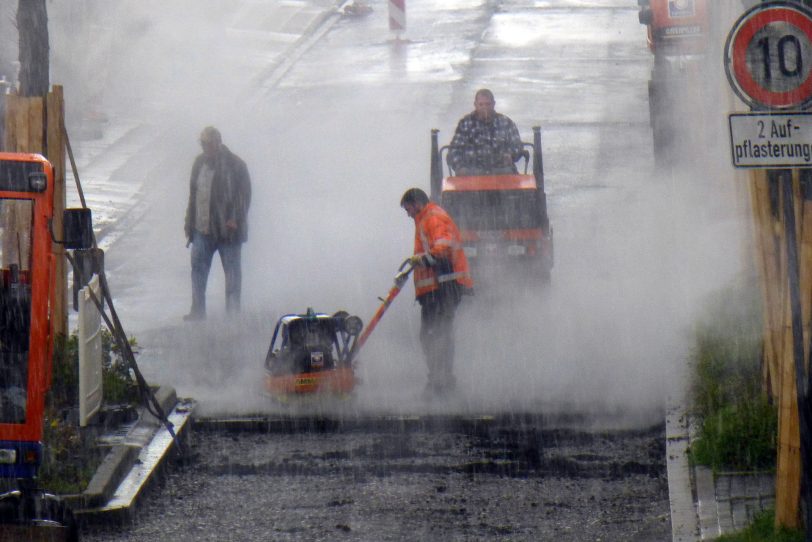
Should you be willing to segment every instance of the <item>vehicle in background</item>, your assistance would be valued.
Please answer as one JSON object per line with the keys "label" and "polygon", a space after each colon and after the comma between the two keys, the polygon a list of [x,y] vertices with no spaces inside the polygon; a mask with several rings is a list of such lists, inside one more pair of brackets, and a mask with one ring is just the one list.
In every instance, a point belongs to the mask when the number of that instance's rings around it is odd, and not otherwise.
{"label": "vehicle in background", "polygon": [[640,7],[638,16],[640,23],[647,26],[647,42],[652,53],[668,56],[691,54],[703,54],[707,46],[708,34],[708,14],[705,0],[637,0]]}
{"label": "vehicle in background", "polygon": [[655,59],[648,87],[650,122],[652,130],[655,159],[658,166],[673,166],[679,156],[694,156],[706,147],[702,134],[688,129],[692,118],[700,119],[704,117],[702,105],[714,101],[701,94],[707,89],[706,78],[703,73],[706,67],[705,53],[708,47],[709,27],[708,5],[706,0],[638,0],[640,23],[646,25],[648,45]]}
{"label": "vehicle in background", "polygon": [[[443,154],[448,152],[449,146],[439,147],[437,129],[431,131],[431,197],[451,215],[460,230],[465,252],[471,265],[475,281],[485,266],[504,265],[529,267],[541,284],[549,284],[554,261],[553,231],[548,218],[542,155],[540,127],[533,127],[533,143],[524,143],[524,172],[518,173],[459,176],[449,167],[447,176],[443,174]],[[526,173],[532,163],[532,174]]]}

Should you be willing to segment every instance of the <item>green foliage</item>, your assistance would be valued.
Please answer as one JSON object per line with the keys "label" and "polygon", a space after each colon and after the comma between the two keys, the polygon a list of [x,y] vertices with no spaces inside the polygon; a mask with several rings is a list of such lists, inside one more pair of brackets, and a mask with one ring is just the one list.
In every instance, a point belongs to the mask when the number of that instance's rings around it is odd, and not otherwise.
{"label": "green foliage", "polygon": [[763,391],[762,374],[762,330],[757,290],[752,284],[738,284],[719,293],[710,300],[708,314],[704,321],[697,326],[696,345],[693,356],[692,395],[693,413],[699,421],[700,428],[698,437],[691,447],[691,460],[717,470],[757,470],[773,468],[775,463],[777,424],[777,412]]}
{"label": "green foliage", "polygon": [[804,532],[797,530],[790,530],[783,528],[779,530],[775,529],[774,510],[766,510],[756,516],[753,522],[748,528],[741,532],[722,536],[716,539],[719,542],[804,542]]}
{"label": "green foliage", "polygon": [[[130,372],[130,368],[124,359],[117,344],[108,330],[102,330],[102,346],[103,386],[106,403],[136,403],[138,399],[138,391],[136,381]],[[128,342],[134,350],[137,346],[137,341],[131,337]]]}
{"label": "green foliage", "polygon": [[47,399],[49,406],[59,409],[64,408],[70,408],[78,404],[78,338],[75,334],[68,337],[61,335],[57,336],[54,345],[52,382]]}
{"label": "green foliage", "polygon": [[[49,394],[49,403],[58,409],[75,407],[78,403],[78,336],[74,334],[69,337],[59,336],[55,342],[52,385]],[[108,404],[125,403],[135,403],[138,399],[137,386],[128,366],[121,354],[117,345],[109,331],[102,329],[102,371],[104,402]],[[136,340],[131,338],[129,342],[133,347],[137,346]]]}
{"label": "green foliage", "polygon": [[[40,484],[51,491],[62,494],[82,492],[103,458],[104,451],[86,438],[77,426],[73,414],[78,404],[78,339],[75,334],[68,337],[58,336],[54,347],[52,384],[47,396],[43,439],[45,446],[45,455],[39,473]],[[103,329],[102,336],[102,360],[103,404],[137,403],[138,395],[137,386],[110,333]],[[135,340],[130,338],[130,344],[136,346]]]}
{"label": "green foliage", "polygon": [[733,404],[724,406],[703,420],[699,438],[692,446],[691,450],[694,461],[717,470],[761,470],[773,468],[775,464],[777,419],[776,410],[764,397],[753,397],[748,400],[740,400]]}
{"label": "green foliage", "polygon": [[44,457],[39,473],[39,483],[50,491],[59,494],[79,493],[86,487],[99,464],[103,458],[102,450],[92,445],[84,442],[78,427],[74,424],[68,423],[50,406],[46,410],[44,424]]}

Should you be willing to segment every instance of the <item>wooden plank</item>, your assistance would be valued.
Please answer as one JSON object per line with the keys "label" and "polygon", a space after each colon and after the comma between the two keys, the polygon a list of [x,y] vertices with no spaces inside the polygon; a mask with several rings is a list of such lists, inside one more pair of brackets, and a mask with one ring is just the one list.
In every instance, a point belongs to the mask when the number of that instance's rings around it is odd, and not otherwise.
{"label": "wooden plank", "polygon": [[779,420],[778,439],[778,452],[776,472],[776,514],[775,521],[776,525],[794,528],[800,528],[800,467],[801,463],[799,438],[800,432],[797,405],[797,396],[795,386],[794,361],[790,354],[788,361],[784,363],[783,368],[781,394],[778,401],[778,416]]}
{"label": "wooden plank", "polygon": [[750,172],[751,202],[754,220],[754,240],[756,248],[755,260],[760,277],[763,305],[764,347],[764,364],[763,371],[765,388],[774,398],[778,392],[778,372],[783,344],[783,318],[784,308],[783,303],[782,282],[779,277],[780,271],[780,257],[781,251],[776,239],[774,221],[770,207],[769,188],[767,177],[764,171],[755,170]]}
{"label": "wooden plank", "polygon": [[[27,152],[42,153],[42,130],[44,115],[43,102],[42,98],[25,98],[9,94],[6,98],[5,138],[5,149],[12,152]],[[4,231],[31,232],[32,215],[29,208],[20,201],[13,204],[7,202],[3,207],[0,219]],[[14,258],[23,270],[30,269],[31,262],[30,245],[30,237],[21,244],[19,239],[13,240],[4,237],[2,241],[4,258]]]}
{"label": "wooden plank", "polygon": [[[57,85],[46,98],[34,97],[7,96],[5,127],[5,149],[12,152],[29,152],[42,154],[47,157],[54,167],[54,231],[57,238],[62,238],[62,212],[65,207],[65,167],[64,118],[64,99],[62,87]],[[67,334],[67,274],[63,247],[55,243],[54,252],[57,257],[57,286],[52,298],[53,337],[61,333]]]}
{"label": "wooden plank", "polygon": [[[778,413],[778,430],[776,478],[776,510],[775,525],[793,528],[800,528],[800,467],[801,463],[800,450],[800,431],[797,406],[797,390],[795,384],[795,362],[793,346],[792,318],[788,288],[785,288],[784,335],[784,350],[780,359],[781,363],[779,378],[779,393],[777,397]],[[798,191],[797,172],[793,173],[793,189],[796,214],[796,231],[804,221],[798,214],[800,196]],[[784,271],[781,276],[785,285],[787,283],[786,262],[786,249],[782,258]],[[803,242],[798,238],[799,256]]]}
{"label": "wooden plank", "polygon": [[762,193],[765,182],[763,172],[750,170],[748,186],[750,191],[750,200],[752,215],[752,237],[754,248],[753,258],[759,278],[759,284],[761,292],[763,312],[764,358],[764,370],[765,382],[768,378],[768,372],[769,360],[773,359],[775,349],[772,338],[772,322],[770,310],[770,291],[767,281],[767,269],[766,246],[767,240],[764,233],[765,228],[763,214],[761,210]]}
{"label": "wooden plank", "polygon": [[[54,167],[54,188],[53,199],[54,205],[53,228],[56,239],[63,239],[63,214],[66,204],[65,177],[66,167],[66,148],[64,134],[64,96],[62,86],[55,85],[47,97],[47,152],[46,156]],[[68,336],[68,314],[67,269],[64,246],[55,242],[52,247],[56,262],[56,275],[55,288],[52,294],[52,337],[63,335]]]}
{"label": "wooden plank", "polygon": [[803,200],[799,195],[800,218],[799,222],[800,226],[799,243],[800,287],[804,336],[803,340],[804,348],[804,359],[808,361],[810,353],[810,343],[812,320],[812,201]]}
{"label": "wooden plank", "polygon": [[44,154],[45,147],[44,136],[44,121],[45,107],[43,98],[37,97],[22,97],[14,95],[8,95],[6,104],[7,110],[5,136],[6,140],[4,147],[8,152],[24,152]]}

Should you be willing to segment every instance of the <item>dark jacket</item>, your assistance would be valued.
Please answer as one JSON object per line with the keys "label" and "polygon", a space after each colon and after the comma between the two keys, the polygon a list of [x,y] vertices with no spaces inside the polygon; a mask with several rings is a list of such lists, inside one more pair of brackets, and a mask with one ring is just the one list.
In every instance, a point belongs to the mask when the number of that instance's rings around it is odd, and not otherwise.
{"label": "dark jacket", "polygon": [[[490,122],[484,122],[473,112],[462,118],[459,122],[451,142],[447,159],[449,165],[455,172],[461,168],[478,171],[478,174],[489,174],[506,167],[516,171],[514,163],[522,157],[523,145],[517,127],[511,119],[501,113],[496,113]],[[504,154],[510,154],[512,162],[504,163]]]}
{"label": "dark jacket", "polygon": [[[209,235],[219,242],[245,242],[247,238],[247,212],[250,204],[251,194],[250,178],[245,162],[229,150],[222,144],[215,166],[215,172],[212,182],[210,204],[210,228]],[[187,239],[191,239],[196,217],[196,207],[197,177],[206,157],[202,154],[195,159],[192,169],[190,181],[190,193],[185,222],[185,231]],[[230,232],[226,227],[226,221],[234,219],[237,224],[237,232]]]}

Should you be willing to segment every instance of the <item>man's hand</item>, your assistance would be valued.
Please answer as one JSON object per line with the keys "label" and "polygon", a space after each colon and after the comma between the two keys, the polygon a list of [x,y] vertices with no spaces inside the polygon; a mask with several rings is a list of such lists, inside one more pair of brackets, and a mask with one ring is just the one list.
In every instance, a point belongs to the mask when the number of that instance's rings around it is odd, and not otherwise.
{"label": "man's hand", "polygon": [[232,219],[231,219],[227,221],[226,221],[225,225],[227,229],[231,231],[231,232],[236,231],[238,227],[237,224],[236,220]]}
{"label": "man's hand", "polygon": [[422,255],[414,255],[409,258],[409,262],[412,267],[422,266],[426,265],[425,261],[425,257]]}

